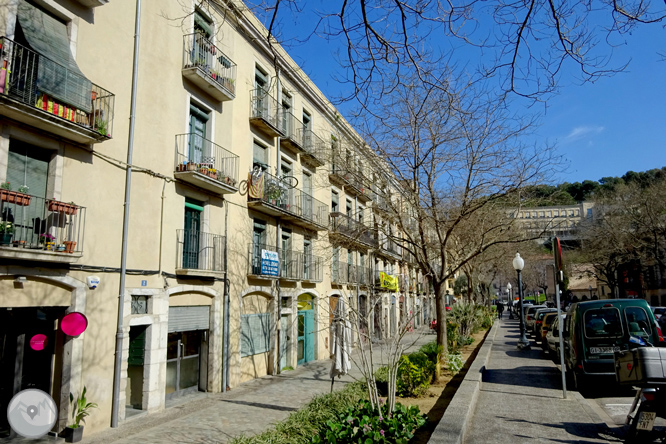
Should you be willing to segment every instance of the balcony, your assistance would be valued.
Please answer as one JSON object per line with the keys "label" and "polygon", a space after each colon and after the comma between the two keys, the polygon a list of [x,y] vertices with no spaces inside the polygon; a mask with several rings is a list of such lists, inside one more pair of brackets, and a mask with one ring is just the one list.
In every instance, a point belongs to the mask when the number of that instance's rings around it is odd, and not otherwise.
{"label": "balcony", "polygon": [[177,153],[176,153],[174,177],[182,181],[211,192],[222,195],[235,193],[238,189],[238,156],[226,150],[220,146],[196,134],[190,133],[176,136]]}
{"label": "balcony", "polygon": [[282,107],[277,101],[264,90],[260,88],[251,91],[251,102],[250,123],[270,137],[286,136],[283,132],[283,126],[281,122],[283,116]]}
{"label": "balcony", "polygon": [[319,282],[323,281],[323,257],[315,256],[310,253],[306,253],[292,250],[279,250],[279,256],[281,261],[280,272],[280,279],[292,281]]}
{"label": "balcony", "polygon": [[354,270],[354,266],[345,262],[334,261],[331,265],[331,283],[335,285],[342,285],[350,283],[350,278],[353,277]]}
{"label": "balcony", "polygon": [[70,203],[61,202],[3,189],[0,193],[0,258],[60,263],[66,264],[76,262],[82,255],[83,251],[84,231],[86,208]]}
{"label": "balcony", "polygon": [[181,229],[177,231],[177,261],[175,273],[179,275],[206,277],[219,277],[224,271],[224,262],[225,240],[224,236],[192,230],[185,230]]}
{"label": "balcony", "polygon": [[362,223],[355,220],[340,212],[330,213],[332,225],[331,230],[331,235],[339,236],[349,241],[370,247],[376,247],[376,241],[372,230]]}
{"label": "balcony", "polygon": [[303,151],[301,155],[302,160],[316,167],[324,166],[328,147],[325,141],[315,134],[312,130],[300,127],[302,128],[298,128],[303,145],[302,147]]}
{"label": "balcony", "polygon": [[375,254],[392,259],[398,260],[402,259],[402,248],[392,239],[385,238],[383,239],[376,239],[376,247]]}
{"label": "balcony", "polygon": [[109,3],[109,0],[76,0],[78,3],[84,7],[91,8],[93,8],[105,5]]}
{"label": "balcony", "polygon": [[248,180],[248,205],[259,211],[274,217],[280,217],[302,227],[318,231],[327,229],[329,211],[328,206],[305,192],[291,187],[284,181],[277,177],[265,172],[257,174],[252,174]]}
{"label": "balcony", "polygon": [[296,152],[303,152],[303,140],[301,128],[302,127],[302,123],[296,119],[297,118],[283,107],[282,118],[280,119],[281,131],[284,135],[280,140],[281,145],[290,149]]}
{"label": "balcony", "polygon": [[115,96],[72,70],[21,45],[2,37],[0,41],[0,63],[6,65],[6,69],[0,69],[0,78],[4,80],[0,84],[0,114],[19,122],[45,131],[75,143],[84,144],[95,144],[112,138],[114,101]]}
{"label": "balcony", "polygon": [[371,198],[369,191],[369,187],[364,184],[363,173],[356,169],[348,169],[345,171],[339,171],[345,183],[345,190],[348,194],[353,195],[358,197],[358,199],[364,202],[368,202]]}
{"label": "balcony", "polygon": [[203,91],[219,102],[229,101],[235,98],[236,65],[225,54],[200,32],[183,36],[183,63],[182,74]]}

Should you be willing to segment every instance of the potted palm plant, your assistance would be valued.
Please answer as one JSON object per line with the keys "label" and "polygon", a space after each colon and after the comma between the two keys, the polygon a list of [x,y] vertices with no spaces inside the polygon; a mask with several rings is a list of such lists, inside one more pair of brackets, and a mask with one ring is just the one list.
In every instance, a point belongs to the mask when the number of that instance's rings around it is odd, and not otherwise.
{"label": "potted palm plant", "polygon": [[73,407],[72,412],[74,423],[67,426],[68,432],[66,442],[79,442],[82,438],[84,426],[80,423],[85,423],[85,418],[90,415],[91,410],[99,406],[95,403],[87,402],[86,395],[86,388],[85,385],[80,396],[76,400],[71,392],[70,395],[70,403]]}

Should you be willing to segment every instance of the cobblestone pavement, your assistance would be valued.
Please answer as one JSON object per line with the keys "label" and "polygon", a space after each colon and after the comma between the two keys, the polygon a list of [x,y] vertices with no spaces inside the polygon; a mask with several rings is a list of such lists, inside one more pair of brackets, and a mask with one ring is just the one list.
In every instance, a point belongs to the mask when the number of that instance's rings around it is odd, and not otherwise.
{"label": "cobblestone pavement", "polygon": [[[128,444],[195,443],[225,443],[231,438],[242,434],[253,435],[264,431],[304,405],[315,395],[330,392],[332,382],[329,378],[330,360],[312,362],[298,368],[275,377],[266,377],[250,381],[225,393],[205,394],[196,395],[177,406],[156,414],[135,416],[116,429],[110,429],[85,437],[82,443],[87,444],[107,443]],[[418,333],[410,333],[403,343],[411,345],[409,350],[413,350],[436,338],[425,329]],[[335,380],[334,389],[339,389],[361,375],[359,371],[353,364],[351,374]]]}
{"label": "cobblestone pavement", "polygon": [[563,399],[561,387],[561,375],[557,366],[545,358],[541,349],[532,343],[532,350],[520,351],[516,348],[519,332],[517,321],[502,320],[487,364],[483,374],[483,380],[476,407],[464,443],[505,443],[509,444],[541,442],[556,443],[595,443],[620,442],[617,430],[609,429],[579,393],[569,391],[567,399]]}

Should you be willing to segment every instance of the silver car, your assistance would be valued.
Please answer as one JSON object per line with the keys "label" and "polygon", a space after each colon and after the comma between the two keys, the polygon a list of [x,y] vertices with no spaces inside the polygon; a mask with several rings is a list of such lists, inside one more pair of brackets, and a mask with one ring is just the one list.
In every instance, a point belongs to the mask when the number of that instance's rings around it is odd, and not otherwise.
{"label": "silver car", "polygon": [[[560,362],[559,351],[559,336],[560,332],[559,325],[559,320],[556,318],[546,336],[546,339],[548,347],[548,353],[552,360],[556,364]],[[564,321],[567,315],[562,313],[562,320]]]}

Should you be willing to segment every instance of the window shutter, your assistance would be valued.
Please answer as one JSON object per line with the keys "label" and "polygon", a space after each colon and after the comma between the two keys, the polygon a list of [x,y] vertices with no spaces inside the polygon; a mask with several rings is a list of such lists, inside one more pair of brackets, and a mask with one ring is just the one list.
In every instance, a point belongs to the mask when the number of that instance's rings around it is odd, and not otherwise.
{"label": "window shutter", "polygon": [[46,196],[49,160],[49,154],[43,150],[23,144],[12,142],[8,153],[7,182],[11,183],[12,190],[17,191],[20,186],[25,185],[29,187],[28,194],[44,199]]}
{"label": "window shutter", "polygon": [[270,334],[271,330],[270,319],[270,313],[255,314],[241,315],[241,356],[244,357],[267,352],[270,350]]}

